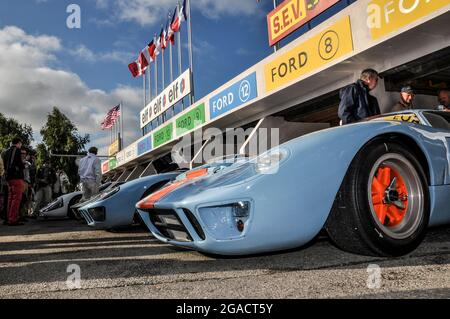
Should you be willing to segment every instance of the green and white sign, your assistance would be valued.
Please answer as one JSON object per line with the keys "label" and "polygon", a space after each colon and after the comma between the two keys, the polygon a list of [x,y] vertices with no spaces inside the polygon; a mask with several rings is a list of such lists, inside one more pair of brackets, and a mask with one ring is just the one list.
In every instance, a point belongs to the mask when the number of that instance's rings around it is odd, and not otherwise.
{"label": "green and white sign", "polygon": [[192,110],[185,114],[179,117],[176,121],[176,135],[179,136],[184,134],[188,132],[205,123],[205,104],[203,103],[198,106]]}
{"label": "green and white sign", "polygon": [[153,144],[155,148],[168,142],[173,139],[173,123],[170,123],[170,124],[161,129],[157,131],[153,134]]}

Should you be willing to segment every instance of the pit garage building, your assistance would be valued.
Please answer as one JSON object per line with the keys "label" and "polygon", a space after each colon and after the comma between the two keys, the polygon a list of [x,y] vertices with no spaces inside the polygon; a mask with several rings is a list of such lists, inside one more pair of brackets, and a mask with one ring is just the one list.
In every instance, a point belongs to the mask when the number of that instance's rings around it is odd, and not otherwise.
{"label": "pit garage building", "polygon": [[[378,70],[382,77],[377,88],[371,93],[378,98],[382,112],[389,112],[398,99],[401,86],[408,84],[415,88],[417,94],[414,103],[415,108],[435,108],[438,104],[436,96],[437,89],[450,88],[450,0],[360,0],[347,2],[341,10],[279,50],[245,71],[123,150],[112,159],[102,164],[103,173],[107,180],[128,181],[147,175],[173,170],[180,166],[174,163],[171,157],[172,148],[183,138],[190,137],[196,132],[213,127],[223,130],[230,128],[243,128],[249,132],[249,139],[254,138],[251,129],[279,127],[280,143],[316,129],[339,125],[337,113],[340,89],[358,79],[361,71],[369,67]],[[235,145],[234,152],[245,152],[248,140],[242,145]],[[202,140],[197,150],[208,141]],[[186,163],[185,167],[191,167],[194,163]]]}

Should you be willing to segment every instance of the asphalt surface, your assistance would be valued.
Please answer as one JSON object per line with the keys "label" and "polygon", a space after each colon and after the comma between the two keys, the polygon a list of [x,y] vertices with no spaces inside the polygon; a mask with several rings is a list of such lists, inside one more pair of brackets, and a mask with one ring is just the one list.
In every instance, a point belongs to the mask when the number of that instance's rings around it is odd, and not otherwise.
{"label": "asphalt surface", "polygon": [[[0,298],[177,298],[222,298],[229,299],[252,298],[450,298],[450,227],[431,230],[423,244],[412,254],[401,258],[389,259],[366,257],[345,253],[331,245],[326,237],[320,237],[308,246],[297,250],[268,255],[243,258],[212,258],[196,252],[179,249],[163,244],[151,237],[145,230],[138,227],[109,232],[92,230],[76,221],[60,220],[56,221],[32,221],[21,227],[0,226]],[[67,284],[69,264],[80,266],[81,279],[77,288]],[[371,265],[379,265],[379,275],[376,268],[368,268]]]}

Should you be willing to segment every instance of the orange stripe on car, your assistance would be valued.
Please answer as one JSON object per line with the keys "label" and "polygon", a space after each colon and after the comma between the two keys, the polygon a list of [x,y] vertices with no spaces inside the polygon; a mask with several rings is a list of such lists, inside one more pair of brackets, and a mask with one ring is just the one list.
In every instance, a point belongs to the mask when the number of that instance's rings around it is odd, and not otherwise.
{"label": "orange stripe on car", "polygon": [[190,181],[204,176],[208,173],[208,168],[203,168],[205,169],[201,169],[186,173],[186,178],[178,181],[174,181],[165,187],[153,193],[136,204],[139,209],[153,209],[156,202],[160,200],[167,195],[176,189]]}

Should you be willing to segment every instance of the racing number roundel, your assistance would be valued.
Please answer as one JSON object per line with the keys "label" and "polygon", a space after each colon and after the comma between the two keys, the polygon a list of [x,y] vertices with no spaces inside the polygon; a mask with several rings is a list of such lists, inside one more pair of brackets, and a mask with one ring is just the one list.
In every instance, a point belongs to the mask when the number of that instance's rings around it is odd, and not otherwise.
{"label": "racing number roundel", "polygon": [[324,60],[329,60],[333,58],[337,53],[339,49],[339,42],[340,42],[338,34],[334,31],[332,30],[327,31],[322,37],[319,42],[319,49],[318,47],[320,57]]}

